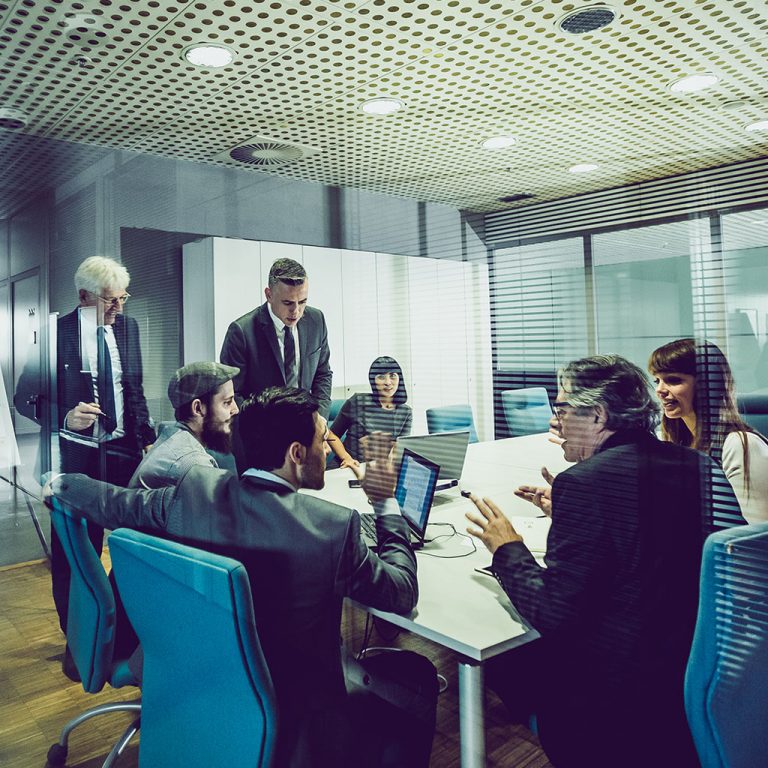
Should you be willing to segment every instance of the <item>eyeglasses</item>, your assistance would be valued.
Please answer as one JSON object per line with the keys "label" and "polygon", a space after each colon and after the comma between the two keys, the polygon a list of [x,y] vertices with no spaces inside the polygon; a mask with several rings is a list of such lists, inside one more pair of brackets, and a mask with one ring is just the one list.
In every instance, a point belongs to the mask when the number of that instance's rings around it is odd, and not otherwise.
{"label": "eyeglasses", "polygon": [[123,295],[115,297],[105,297],[98,294],[93,294],[102,301],[109,305],[113,307],[120,305],[124,305],[132,296],[128,293],[123,294]]}
{"label": "eyeglasses", "polygon": [[553,404],[553,410],[554,414],[558,421],[562,421],[563,417],[573,411],[575,408],[568,403],[564,401],[560,401]]}

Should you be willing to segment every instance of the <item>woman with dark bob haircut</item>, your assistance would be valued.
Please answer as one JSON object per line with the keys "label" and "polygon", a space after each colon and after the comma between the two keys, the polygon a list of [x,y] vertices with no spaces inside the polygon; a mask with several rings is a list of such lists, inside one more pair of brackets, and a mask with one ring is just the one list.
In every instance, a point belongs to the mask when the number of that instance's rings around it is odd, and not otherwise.
{"label": "woman with dark bob haircut", "polygon": [[738,412],[735,401],[735,385],[729,364],[721,350],[714,343],[685,338],[666,344],[652,352],[649,362],[649,371],[653,375],[657,394],[662,406],[662,435],[665,440],[704,452],[720,463],[737,496],[743,517],[750,523],[768,520],[768,440],[745,423]]}
{"label": "woman with dark bob haircut", "polygon": [[346,400],[330,428],[329,443],[339,459],[342,467],[354,466],[363,460],[360,439],[373,432],[386,432],[395,438],[410,434],[412,423],[412,412],[407,403],[407,392],[402,370],[397,361],[390,357],[383,356],[375,359],[369,368],[369,381],[371,393],[356,393]]}

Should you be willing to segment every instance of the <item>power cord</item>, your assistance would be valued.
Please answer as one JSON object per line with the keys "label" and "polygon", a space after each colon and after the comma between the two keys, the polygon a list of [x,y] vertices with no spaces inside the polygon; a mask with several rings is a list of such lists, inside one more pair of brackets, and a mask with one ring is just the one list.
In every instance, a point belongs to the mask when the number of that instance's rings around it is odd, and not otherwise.
{"label": "power cord", "polygon": [[451,533],[447,534],[441,534],[425,541],[425,543],[432,543],[441,539],[449,539],[455,536],[466,538],[470,543],[472,548],[466,553],[454,555],[440,555],[428,552],[424,549],[419,550],[418,554],[432,557],[440,559],[453,559],[467,557],[477,552],[477,547],[473,538],[469,535],[457,531],[454,525],[450,523],[429,523],[429,526],[443,526],[451,528]]}

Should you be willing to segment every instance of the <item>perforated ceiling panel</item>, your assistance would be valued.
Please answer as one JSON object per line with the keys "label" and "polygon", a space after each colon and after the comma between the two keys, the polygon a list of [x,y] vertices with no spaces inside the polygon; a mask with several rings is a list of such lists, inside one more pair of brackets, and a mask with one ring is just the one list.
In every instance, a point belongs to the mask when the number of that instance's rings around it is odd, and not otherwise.
{"label": "perforated ceiling panel", "polygon": [[[480,211],[510,207],[767,155],[768,132],[745,132],[744,125],[768,117],[768,2],[755,0],[628,0],[611,3],[621,13],[615,22],[591,34],[567,35],[555,25],[570,10],[595,3],[551,0],[380,0],[340,2],[308,0],[191,2],[70,0],[0,2],[0,106],[24,110],[29,116],[27,133],[84,144],[130,149],[208,163],[257,134],[318,150],[302,159],[266,170],[244,165],[247,170],[415,198]],[[220,70],[198,69],[181,58],[183,47],[202,40],[229,44],[238,54],[232,65]],[[704,92],[674,95],[666,88],[673,79],[704,70],[718,74],[721,83]],[[385,117],[366,116],[358,107],[363,101],[383,94],[404,100],[405,110]],[[501,133],[515,136],[518,144],[504,150],[482,150],[482,140]],[[567,171],[575,163],[596,163],[598,170],[578,175]],[[524,193],[535,197],[504,205],[498,198]]]}

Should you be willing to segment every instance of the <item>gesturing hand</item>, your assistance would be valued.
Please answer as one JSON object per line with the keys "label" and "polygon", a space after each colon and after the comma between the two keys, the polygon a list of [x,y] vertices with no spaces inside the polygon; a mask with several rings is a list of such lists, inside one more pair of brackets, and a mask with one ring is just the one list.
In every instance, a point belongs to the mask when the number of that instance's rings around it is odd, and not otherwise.
{"label": "gesturing hand", "polygon": [[[372,503],[393,497],[397,478],[392,459],[394,440],[390,434],[382,432],[374,432],[361,440],[366,463],[364,476],[362,480],[362,487],[368,498]],[[353,473],[358,474],[358,468],[352,467]]]}
{"label": "gesturing hand", "polygon": [[552,504],[551,497],[551,486],[555,477],[546,467],[542,467],[541,474],[548,485],[544,487],[525,485],[519,487],[515,492],[516,496],[532,503],[540,509],[546,515],[551,517]]}
{"label": "gesturing hand", "polygon": [[501,510],[489,499],[485,497],[481,499],[472,493],[469,497],[479,511],[466,513],[466,518],[477,527],[470,527],[466,529],[469,534],[481,540],[491,554],[495,553],[496,549],[506,543],[523,540]]}

